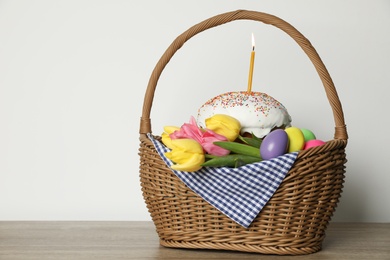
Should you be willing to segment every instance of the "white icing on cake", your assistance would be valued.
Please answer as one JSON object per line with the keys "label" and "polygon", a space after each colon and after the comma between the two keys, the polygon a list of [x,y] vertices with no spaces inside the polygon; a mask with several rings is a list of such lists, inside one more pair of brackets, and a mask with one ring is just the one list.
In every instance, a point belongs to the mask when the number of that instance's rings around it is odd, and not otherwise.
{"label": "white icing on cake", "polygon": [[199,108],[198,112],[197,121],[198,125],[205,128],[205,120],[215,114],[224,114],[229,115],[237,119],[241,124],[241,134],[246,133],[252,133],[258,137],[261,138],[268,134],[274,127],[287,127],[291,126],[291,118],[286,109],[283,105],[272,97],[264,93],[258,92],[250,92],[242,91],[240,92],[228,92],[217,96],[209,100]]}

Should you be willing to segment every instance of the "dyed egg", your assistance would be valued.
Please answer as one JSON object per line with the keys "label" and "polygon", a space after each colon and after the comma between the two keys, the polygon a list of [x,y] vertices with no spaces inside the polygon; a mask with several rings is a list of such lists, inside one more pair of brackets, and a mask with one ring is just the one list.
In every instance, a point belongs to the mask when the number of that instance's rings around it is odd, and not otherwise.
{"label": "dyed egg", "polygon": [[321,140],[310,140],[306,142],[303,149],[305,150],[313,147],[320,146],[325,144],[325,142]]}
{"label": "dyed egg", "polygon": [[288,153],[298,151],[303,149],[305,142],[304,136],[302,132],[299,128],[295,127],[289,127],[284,130],[287,134],[289,140]]}
{"label": "dyed egg", "polygon": [[316,137],[313,132],[307,129],[303,128],[300,129],[304,136],[304,139],[306,143],[307,141],[316,139]]}
{"label": "dyed egg", "polygon": [[266,160],[272,159],[282,155],[285,154],[288,146],[288,138],[287,134],[284,130],[280,129],[276,129],[276,130],[270,132],[263,140],[260,147],[260,153],[263,159]]}

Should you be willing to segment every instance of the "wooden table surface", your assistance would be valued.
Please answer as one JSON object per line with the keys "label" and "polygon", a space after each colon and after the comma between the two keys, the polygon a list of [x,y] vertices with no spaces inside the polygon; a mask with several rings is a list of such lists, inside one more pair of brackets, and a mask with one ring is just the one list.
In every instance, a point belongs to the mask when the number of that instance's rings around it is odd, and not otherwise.
{"label": "wooden table surface", "polygon": [[258,254],[211,250],[179,249],[165,248],[159,245],[159,241],[152,222],[34,222],[2,221],[0,225],[0,260],[6,260],[21,259],[25,260],[34,259],[44,260],[49,259],[176,259],[277,259],[335,259],[339,260],[348,259],[359,260],[390,259],[390,224],[344,223],[331,223],[326,233],[326,237],[321,251],[313,254],[293,257],[287,256],[262,255]]}

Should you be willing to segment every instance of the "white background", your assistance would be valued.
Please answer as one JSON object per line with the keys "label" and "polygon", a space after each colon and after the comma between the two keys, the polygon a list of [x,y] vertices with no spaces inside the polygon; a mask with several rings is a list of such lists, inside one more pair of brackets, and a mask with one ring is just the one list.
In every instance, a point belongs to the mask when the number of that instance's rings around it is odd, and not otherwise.
{"label": "white background", "polygon": [[[238,9],[247,9],[271,13],[289,22],[308,38],[321,56],[333,79],[343,106],[349,134],[347,171],[344,191],[333,220],[342,221],[390,222],[389,114],[390,46],[390,2],[385,0],[311,1],[228,1],[156,1],[89,1],[85,0],[55,1],[3,1],[0,7],[0,220],[151,220],[143,200],[139,182],[138,133],[144,93],[151,72],[159,58],[175,37],[193,25],[214,15]],[[295,126],[309,128],[322,140],[333,139],[333,117],[320,81],[312,65],[301,49],[284,33],[275,27],[252,21],[238,21],[206,31],[191,39],[174,57],[163,72],[157,88],[152,113],[153,133],[160,134],[164,125],[180,125],[188,120],[207,99],[223,92],[246,89],[250,52],[250,36],[253,31],[256,38],[256,57],[253,90],[268,93],[283,103],[290,112]]]}

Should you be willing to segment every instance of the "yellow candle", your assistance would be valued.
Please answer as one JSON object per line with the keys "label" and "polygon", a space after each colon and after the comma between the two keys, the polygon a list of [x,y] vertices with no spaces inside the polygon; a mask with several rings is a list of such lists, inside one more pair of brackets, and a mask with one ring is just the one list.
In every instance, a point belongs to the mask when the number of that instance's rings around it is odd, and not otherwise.
{"label": "yellow candle", "polygon": [[252,85],[253,71],[254,67],[255,49],[255,42],[253,32],[252,35],[252,49],[250,61],[249,75],[248,80],[248,85],[247,92],[250,93],[251,93]]}

